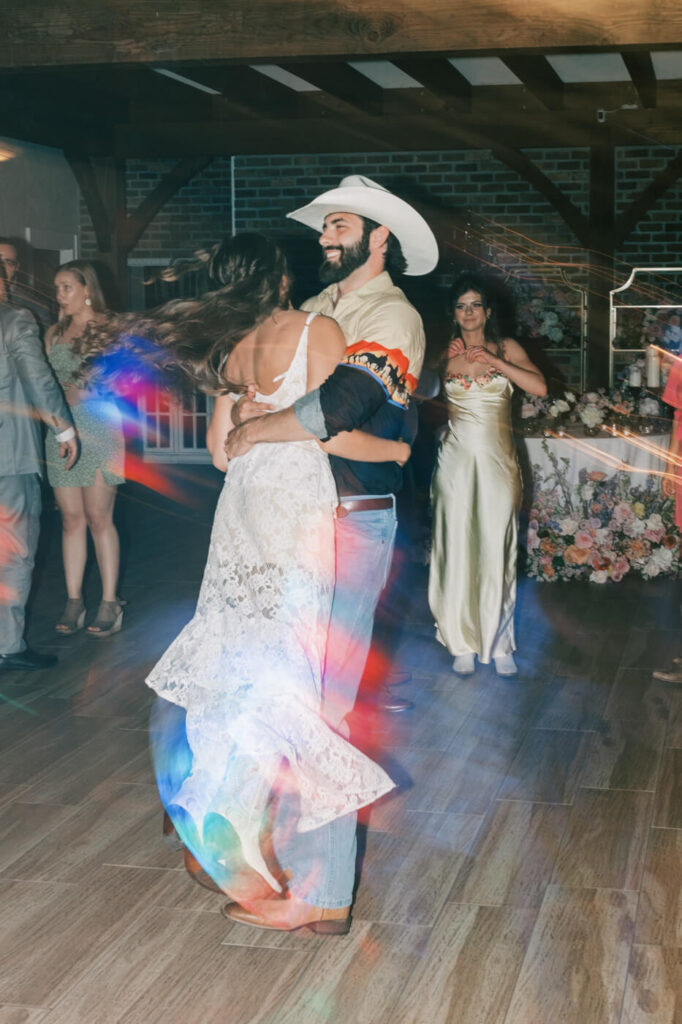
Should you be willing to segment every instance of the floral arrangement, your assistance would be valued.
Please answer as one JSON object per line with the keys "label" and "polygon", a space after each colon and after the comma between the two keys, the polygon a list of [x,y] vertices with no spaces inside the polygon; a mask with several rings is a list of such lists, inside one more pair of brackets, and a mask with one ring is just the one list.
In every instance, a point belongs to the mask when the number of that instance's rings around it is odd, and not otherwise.
{"label": "floral arrangement", "polygon": [[548,396],[542,397],[525,393],[520,409],[520,418],[525,421],[537,419],[544,419],[558,421],[571,412],[576,402],[576,397],[573,392],[567,391],[561,396]]}
{"label": "floral arrangement", "polygon": [[638,397],[628,388],[626,380],[622,380],[617,386],[608,391],[603,388],[578,395],[570,391],[564,392],[562,396],[548,396],[541,398],[525,392],[518,412],[521,422],[521,428],[524,433],[540,432],[540,422],[551,428],[566,423],[581,424],[588,433],[596,431],[606,422],[615,422],[622,426],[630,426],[631,430],[644,429],[644,424],[652,430],[658,426],[655,421],[663,417],[661,405],[656,398],[645,393]]}
{"label": "floral arrangement", "polygon": [[582,394],[576,405],[576,414],[582,425],[590,430],[595,429],[601,425],[605,420],[609,406],[604,391],[593,391]]}
{"label": "floral arrangement", "polygon": [[682,350],[682,308],[670,309],[654,309],[618,308],[616,347],[620,349],[641,349],[652,343],[677,354]]}
{"label": "floral arrangement", "polygon": [[674,503],[652,487],[653,478],[648,478],[646,484],[633,487],[627,474],[617,473],[609,477],[603,472],[580,471],[577,493],[569,487],[567,473],[569,462],[568,458],[557,458],[543,441],[543,448],[554,470],[543,477],[540,467],[534,466],[535,493],[527,530],[527,572],[532,577],[545,581],[584,579],[597,583],[617,582],[630,572],[648,579],[661,575],[678,575],[680,571],[680,538],[674,527]]}
{"label": "floral arrangement", "polygon": [[514,292],[517,303],[517,322],[520,333],[543,343],[547,348],[579,348],[581,340],[581,325],[580,310],[576,303],[575,295],[560,288],[550,288],[540,283],[527,280],[514,281]]}

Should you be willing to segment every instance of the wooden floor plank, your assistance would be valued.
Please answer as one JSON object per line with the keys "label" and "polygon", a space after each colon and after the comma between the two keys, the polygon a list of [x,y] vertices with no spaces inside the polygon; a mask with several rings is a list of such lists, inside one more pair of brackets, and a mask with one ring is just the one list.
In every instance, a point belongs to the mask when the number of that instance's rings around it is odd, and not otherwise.
{"label": "wooden floor plank", "polygon": [[587,888],[639,889],[652,810],[652,793],[637,791],[579,789],[571,811],[567,830],[556,864],[553,881],[559,885]]}
{"label": "wooden floor plank", "polygon": [[499,799],[513,799],[535,802],[560,803],[571,803],[579,784],[589,741],[589,735],[578,731],[533,729],[529,732],[500,787],[498,794]]}
{"label": "wooden floor plank", "polygon": [[494,804],[478,833],[464,865],[459,872],[449,896],[450,900],[461,903],[492,905],[504,904],[522,908],[540,907],[545,889],[551,878],[563,835],[568,822],[569,809],[564,806],[552,806],[514,801],[501,801]]}
{"label": "wooden floor plank", "polygon": [[78,884],[92,880],[103,864],[177,868],[182,856],[167,849],[160,840],[161,818],[156,787],[113,783],[101,787],[98,792],[51,832],[49,842],[38,841],[29,849],[6,866],[0,876],[45,881],[50,880]]}
{"label": "wooden floor plank", "polygon": [[279,1024],[318,1024],[321,1020],[334,1024],[351,1021],[355,1024],[390,1024],[395,1020],[396,1005],[406,977],[410,977],[423,960],[430,929],[403,925],[399,926],[356,921],[350,936],[333,942],[317,942],[316,950],[288,997],[277,1009],[273,1019]]}
{"label": "wooden floor plank", "polygon": [[624,992],[637,900],[637,894],[606,890],[565,889],[553,885],[548,888],[512,998],[505,1024],[588,1024],[618,1024]]}
{"label": "wooden floor plank", "polygon": [[621,1024],[678,1024],[682,1016],[682,966],[679,949],[650,945],[637,945],[633,947]]}
{"label": "wooden floor plank", "polygon": [[678,696],[673,688],[653,678],[651,668],[625,668],[619,670],[604,713],[606,718],[611,719],[615,718],[633,720],[637,719],[641,722],[667,723],[674,713],[678,702]]}
{"label": "wooden floor plank", "polygon": [[27,1007],[0,1005],[0,1024],[38,1024],[45,1019],[45,1010]]}
{"label": "wooden floor plank", "polygon": [[682,831],[675,829],[651,828],[649,835],[636,927],[636,942],[682,949]]}
{"label": "wooden floor plank", "polygon": [[659,763],[666,735],[666,726],[664,722],[618,719],[605,719],[591,736],[582,778],[583,786],[590,788],[641,790],[654,791]]}
{"label": "wooden floor plank", "polygon": [[51,842],[45,838],[55,829],[74,813],[74,808],[58,805],[25,803],[17,801],[0,810],[0,871],[20,858],[38,842]]}
{"label": "wooden floor plank", "polygon": [[220,916],[200,913],[190,914],[152,907],[138,914],[136,920],[93,960],[77,982],[71,986],[46,1017],[46,1024],[120,1024],[126,1022],[199,1021],[218,1024],[227,1020],[236,1024],[248,1024],[267,1017],[267,1013],[283,999],[311,954],[220,946],[220,940],[228,925]]}
{"label": "wooden floor plank", "polygon": [[0,954],[0,1003],[15,1003],[32,1006],[52,1006],[84,974],[100,953],[108,948],[158,896],[155,886],[163,886],[163,880],[145,871],[102,866],[89,883],[74,883],[0,880],[0,926],[4,940]]}
{"label": "wooden floor plank", "polygon": [[481,907],[451,903],[446,906],[435,925],[423,957],[403,987],[396,1006],[390,1017],[379,1019],[384,1024],[503,1024],[516,979],[529,942],[536,916],[535,911],[500,907]]}
{"label": "wooden floor plank", "polygon": [[362,882],[354,907],[354,913],[363,920],[414,925],[428,925],[434,922],[450,891],[456,874],[467,854],[480,823],[479,816],[463,814],[432,814],[413,812],[405,815],[400,835],[374,832],[369,835],[362,873]]}
{"label": "wooden floor plank", "polygon": [[682,748],[666,748],[663,753],[656,796],[656,804],[653,824],[657,827],[664,828],[682,828]]}
{"label": "wooden floor plank", "polygon": [[603,712],[615,675],[615,669],[613,675],[609,672],[608,682],[601,682],[589,675],[569,676],[554,675],[551,686],[547,689],[543,703],[534,721],[535,727],[552,730],[576,730],[580,731],[596,729],[601,725]]}

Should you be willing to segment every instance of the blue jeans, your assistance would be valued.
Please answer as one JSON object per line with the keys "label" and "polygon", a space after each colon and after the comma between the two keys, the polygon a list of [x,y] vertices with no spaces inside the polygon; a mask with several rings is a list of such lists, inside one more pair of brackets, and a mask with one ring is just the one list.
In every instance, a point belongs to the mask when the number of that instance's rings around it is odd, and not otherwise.
{"label": "blue jeans", "polygon": [[[336,520],[336,575],[323,684],[323,714],[328,723],[345,737],[349,734],[345,718],[353,709],[370,648],[375,609],[390,572],[397,522],[394,508],[352,513]],[[294,895],[315,906],[330,908],[346,907],[351,904],[355,875],[357,814],[351,813],[311,832],[297,833],[286,826],[292,820],[292,805],[284,798],[280,803],[275,830],[275,848],[281,866],[292,871],[291,891]]]}

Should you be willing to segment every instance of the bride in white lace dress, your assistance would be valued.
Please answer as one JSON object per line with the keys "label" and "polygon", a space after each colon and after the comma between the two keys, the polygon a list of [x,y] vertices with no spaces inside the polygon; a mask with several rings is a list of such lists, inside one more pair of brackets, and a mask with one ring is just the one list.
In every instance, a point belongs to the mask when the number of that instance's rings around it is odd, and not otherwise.
{"label": "bride in white lace dress", "polygon": [[[233,399],[224,393],[217,400],[208,440],[216,465],[228,470],[216,510],[206,567],[195,614],[146,679],[159,696],[186,709],[186,747],[177,746],[171,731],[155,741],[162,799],[183,842],[223,891],[240,901],[249,895],[254,870],[275,892],[282,889],[264,853],[263,834],[269,799],[284,788],[296,791],[300,805],[299,831],[311,830],[375,800],[394,785],[384,771],[326,724],[320,714],[322,672],[334,581],[333,520],[337,497],[326,454],[316,441],[259,445],[227,466],[222,447],[230,427]],[[219,366],[223,388],[255,384],[258,399],[279,410],[322,382],[344,354],[344,337],[334,321],[287,308],[288,279],[282,253],[263,236],[244,235],[226,241],[211,255],[211,274],[223,287],[207,301],[214,304],[223,292],[225,315],[237,322],[238,345],[224,336],[207,351],[188,358],[178,321],[160,333],[164,344],[183,352],[183,367],[194,382],[206,385],[212,366]],[[405,445],[354,432],[328,442],[328,451],[367,461],[404,461],[409,451]],[[190,310],[189,323],[202,322],[202,309]],[[169,750],[177,749],[180,762],[168,768]]]}

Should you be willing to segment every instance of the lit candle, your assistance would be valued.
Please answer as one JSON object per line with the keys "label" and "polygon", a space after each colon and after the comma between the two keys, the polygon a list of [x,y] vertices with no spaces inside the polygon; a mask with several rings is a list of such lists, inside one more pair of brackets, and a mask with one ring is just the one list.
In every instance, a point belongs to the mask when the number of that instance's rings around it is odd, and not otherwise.
{"label": "lit candle", "polygon": [[648,345],[646,352],[646,371],[647,387],[656,388],[660,386],[660,363],[658,350],[653,345]]}
{"label": "lit candle", "polygon": [[633,388],[639,388],[642,384],[642,375],[641,370],[638,364],[632,363],[629,368],[629,386]]}

